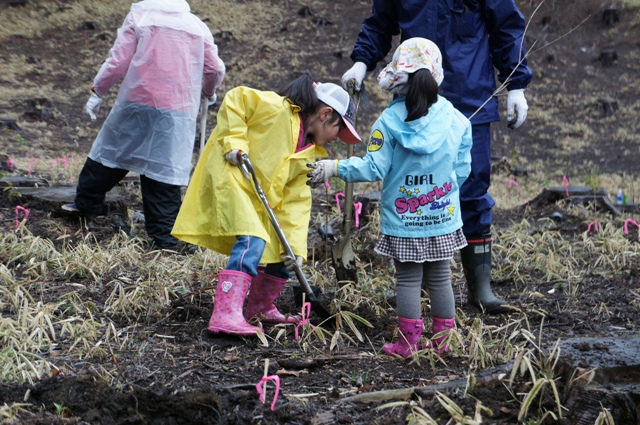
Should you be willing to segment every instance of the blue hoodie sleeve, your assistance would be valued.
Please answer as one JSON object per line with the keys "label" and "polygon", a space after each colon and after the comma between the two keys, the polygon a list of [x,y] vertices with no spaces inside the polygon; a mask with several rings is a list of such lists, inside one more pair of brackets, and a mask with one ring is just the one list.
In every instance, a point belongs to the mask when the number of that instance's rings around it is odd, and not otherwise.
{"label": "blue hoodie sleeve", "polygon": [[383,59],[391,49],[393,36],[398,35],[400,31],[397,18],[396,1],[384,0],[374,0],[372,7],[372,15],[363,21],[362,28],[357,38],[350,58],[355,62],[362,62],[366,64],[368,71],[372,71],[377,63]]}
{"label": "blue hoodie sleeve", "polygon": [[356,156],[338,162],[338,176],[343,180],[349,182],[373,182],[383,180],[389,172],[393,161],[394,145],[379,118],[372,128],[370,138],[367,147],[367,152],[365,156],[361,158]]}
{"label": "blue hoodie sleeve", "polygon": [[532,79],[532,75],[527,63],[524,39],[526,24],[524,17],[517,7],[513,0],[485,0],[485,13],[489,37],[492,62],[495,68],[499,71],[498,80],[502,83],[509,79],[508,90],[525,89]]}

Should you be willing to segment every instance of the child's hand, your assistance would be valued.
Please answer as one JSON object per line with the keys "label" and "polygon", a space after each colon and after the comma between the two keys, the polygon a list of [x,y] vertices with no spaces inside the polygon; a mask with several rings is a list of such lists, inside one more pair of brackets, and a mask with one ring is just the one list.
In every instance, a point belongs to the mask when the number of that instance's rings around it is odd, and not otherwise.
{"label": "child's hand", "polygon": [[315,188],[329,179],[338,175],[337,170],[338,160],[323,160],[312,163],[308,163],[307,166],[314,169],[306,175],[309,179],[306,184],[314,188]]}
{"label": "child's hand", "polygon": [[225,154],[225,159],[230,163],[234,165],[239,166],[241,163],[241,156],[243,153],[243,151],[236,149],[235,149]]}
{"label": "child's hand", "polygon": [[297,255],[295,259],[290,256],[286,254],[282,254],[282,256],[281,257],[283,261],[285,266],[289,272],[295,273],[296,268],[301,268],[303,263],[303,258]]}

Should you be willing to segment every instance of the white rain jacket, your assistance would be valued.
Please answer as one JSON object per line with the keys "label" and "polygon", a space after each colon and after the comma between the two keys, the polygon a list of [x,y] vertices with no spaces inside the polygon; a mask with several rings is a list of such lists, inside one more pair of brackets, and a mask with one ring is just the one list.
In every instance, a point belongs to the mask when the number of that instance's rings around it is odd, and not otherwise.
{"label": "white rain jacket", "polygon": [[100,98],[114,85],[122,80],[115,104],[99,133],[89,154],[90,158],[108,167],[126,169],[164,183],[184,186],[188,185],[201,93],[211,97],[222,81],[225,74],[225,66],[220,58],[211,32],[204,22],[190,12],[190,8],[186,0],[144,0],[131,6],[108,57],[95,77],[93,89]]}

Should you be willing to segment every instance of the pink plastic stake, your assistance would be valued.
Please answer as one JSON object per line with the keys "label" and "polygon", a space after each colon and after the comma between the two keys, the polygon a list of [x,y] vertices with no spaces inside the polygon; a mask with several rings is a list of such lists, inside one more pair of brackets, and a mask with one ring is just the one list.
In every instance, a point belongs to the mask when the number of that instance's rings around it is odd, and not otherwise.
{"label": "pink plastic stake", "polygon": [[[599,225],[597,221],[593,221],[589,223],[587,230],[588,233],[591,234],[596,231],[599,231]],[[593,227],[593,231],[592,229]]]}
{"label": "pink plastic stake", "polygon": [[24,214],[23,220],[26,220],[28,217],[30,212],[31,211],[21,206],[16,206],[15,212],[16,216],[15,225],[16,223],[16,228],[19,227],[20,222],[19,218],[19,214],[21,210]]}
{"label": "pink plastic stake", "polygon": [[326,185],[327,190],[331,190],[331,186],[328,179],[327,181],[326,179],[325,183],[325,187]]}
{"label": "pink plastic stake", "polygon": [[28,174],[28,176],[31,176],[32,172],[35,168],[37,164],[37,159],[32,157],[32,158],[29,159]]}
{"label": "pink plastic stake", "polygon": [[339,212],[341,211],[340,202],[340,198],[342,198],[346,195],[342,192],[338,192],[335,196],[337,207],[337,208]]}
{"label": "pink plastic stake", "polygon": [[568,199],[569,195],[568,184],[568,180],[566,176],[563,176],[563,184],[565,191],[566,196]]}
{"label": "pink plastic stake", "polygon": [[299,340],[300,339],[299,334],[299,330],[300,326],[311,324],[309,322],[309,318],[311,311],[311,303],[309,302],[305,302],[302,308],[301,313],[301,321],[296,325],[295,332],[294,337],[295,335],[295,340]]}
{"label": "pink plastic stake", "polygon": [[10,157],[8,157],[6,163],[8,168],[12,170],[15,168],[15,164],[12,158]]}
{"label": "pink plastic stake", "polygon": [[260,382],[256,385],[256,389],[259,395],[259,401],[263,403],[265,402],[265,394],[263,390],[263,385],[268,381],[274,381],[276,386],[273,400],[271,404],[271,410],[273,411],[279,395],[280,389],[280,380],[279,376],[275,375],[269,376],[263,376]]}
{"label": "pink plastic stake", "polygon": [[354,202],[355,214],[355,227],[358,228],[359,228],[359,218],[362,211],[362,203],[360,202],[356,202],[355,204]]}
{"label": "pink plastic stake", "polygon": [[73,183],[73,176],[70,176],[69,181],[68,179],[68,183]]}
{"label": "pink plastic stake", "polygon": [[512,186],[516,186],[517,188],[517,192],[519,196],[520,192],[520,188],[518,182],[514,180],[509,180],[508,187],[509,190]]}
{"label": "pink plastic stake", "polygon": [[634,220],[630,218],[629,218],[625,220],[624,225],[624,233],[628,235],[629,234],[629,230],[628,226],[630,223],[640,228],[640,224],[639,224]]}

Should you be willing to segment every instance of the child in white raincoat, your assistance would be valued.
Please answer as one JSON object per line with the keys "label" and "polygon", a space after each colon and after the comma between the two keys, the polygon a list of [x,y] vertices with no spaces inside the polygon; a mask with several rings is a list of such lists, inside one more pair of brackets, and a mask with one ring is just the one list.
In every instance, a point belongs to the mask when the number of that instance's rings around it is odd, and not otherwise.
{"label": "child in white raincoat", "polygon": [[324,160],[309,165],[314,169],[310,174],[309,184],[314,187],[334,175],[348,182],[384,180],[380,206],[380,230],[382,234],[376,248],[378,253],[392,257],[396,268],[397,304],[399,334],[397,342],[384,345],[383,352],[406,358],[421,348],[417,344],[422,333],[423,325],[420,296],[423,284],[429,290],[434,339],[428,347],[442,353],[451,350],[444,340],[455,325],[455,304],[451,282],[450,262],[455,252],[468,244],[462,232],[459,188],[470,173],[472,139],[470,122],[444,98],[438,95],[438,87],[443,78],[441,53],[435,44],[423,38],[413,38],[403,42],[396,51],[390,64],[380,73],[378,80],[382,89],[398,95],[373,125],[365,158],[354,157],[340,161]]}
{"label": "child in white raincoat", "polygon": [[[301,264],[307,253],[307,236],[311,207],[311,190],[306,184],[307,163],[327,154],[323,147],[338,137],[347,143],[356,144],[361,140],[353,127],[355,105],[346,91],[334,83],[314,84],[310,76],[304,76],[288,84],[281,92],[261,91],[246,87],[238,87],[227,92],[218,113],[216,126],[197,165],[172,233],[177,238],[230,256],[227,267],[219,272],[214,309],[208,327],[209,331],[253,336],[259,328],[246,322],[255,318],[272,323],[296,322],[299,318],[285,316],[272,304],[282,290],[296,263]],[[237,166],[242,152],[248,153],[258,180],[297,258],[286,258],[279,239],[251,183]],[[250,286],[247,307],[243,316],[243,303]],[[267,266],[258,267],[261,262]]]}
{"label": "child in white raincoat", "polygon": [[225,66],[220,58],[210,28],[193,14],[186,0],[146,0],[132,4],[107,59],[94,78],[91,96],[84,109],[94,121],[105,94],[115,85],[122,80],[115,103],[95,141],[79,177],[75,203],[62,206],[65,211],[87,214],[101,214],[105,207],[105,196],[130,170],[140,174],[141,188],[146,230],[156,248],[175,249],[177,241],[170,233],[180,207],[181,186],[188,186],[200,100],[203,95],[215,103],[215,92],[225,76]]}

